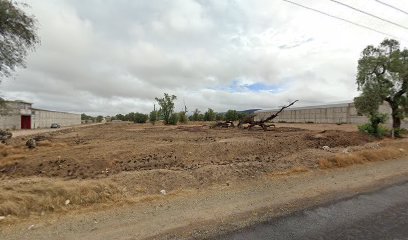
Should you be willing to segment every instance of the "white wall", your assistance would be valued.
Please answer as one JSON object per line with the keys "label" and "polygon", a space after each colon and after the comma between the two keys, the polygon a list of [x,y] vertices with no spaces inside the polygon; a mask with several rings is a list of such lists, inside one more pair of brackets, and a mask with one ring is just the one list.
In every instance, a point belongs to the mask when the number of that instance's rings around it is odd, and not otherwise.
{"label": "white wall", "polygon": [[21,116],[19,115],[0,115],[0,129],[11,129],[9,130],[20,129],[21,127]]}
{"label": "white wall", "polygon": [[79,114],[68,113],[62,112],[58,112],[42,110],[35,109],[33,110],[32,111],[32,128],[49,128],[53,123],[57,123],[61,125],[61,126],[65,126],[80,125],[81,123],[81,115]]}
{"label": "white wall", "polygon": [[[304,123],[308,122],[315,123],[342,123],[359,124],[363,124],[368,122],[368,118],[358,113],[353,103],[346,103],[342,104],[338,104],[317,106],[304,107],[296,108],[290,108],[279,114],[279,116],[272,121],[276,122],[281,121],[291,123]],[[386,124],[391,126],[392,122],[391,114],[391,110],[387,103],[385,103],[378,108],[380,112],[388,114],[389,117]],[[260,111],[256,112],[256,120],[264,119],[277,111],[278,110],[273,110],[269,111]],[[404,128],[408,128],[408,121],[403,121],[402,126]]]}
{"label": "white wall", "polygon": [[21,114],[30,115],[31,113],[31,105],[30,103],[15,101],[6,101],[4,106],[1,107],[0,112],[0,129],[20,129],[21,127]]}

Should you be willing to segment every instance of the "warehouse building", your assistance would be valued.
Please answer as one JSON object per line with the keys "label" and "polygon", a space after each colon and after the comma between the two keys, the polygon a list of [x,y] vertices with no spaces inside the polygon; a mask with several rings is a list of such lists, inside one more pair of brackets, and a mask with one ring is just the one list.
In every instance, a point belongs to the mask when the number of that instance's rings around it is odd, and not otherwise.
{"label": "warehouse building", "polygon": [[[354,102],[350,101],[351,102],[338,103],[332,104],[311,106],[301,107],[292,107],[287,109],[274,119],[274,122],[301,123],[324,123],[341,124],[345,123],[350,124],[356,124],[360,125],[368,122],[368,118],[359,113],[358,112],[354,105]],[[280,109],[273,109],[269,110],[260,110],[255,112],[257,121],[265,118],[278,111]],[[379,111],[385,113],[389,116],[386,124],[391,126],[392,122],[391,115],[391,109],[386,102],[380,106]],[[402,128],[408,128],[408,123],[406,120],[402,122]]]}
{"label": "warehouse building", "polygon": [[81,124],[81,115],[72,113],[54,111],[32,108],[32,103],[27,102],[23,101],[5,101],[0,107],[0,129],[27,129],[46,128],[50,128],[51,124],[56,123],[62,126],[68,126],[77,125]]}

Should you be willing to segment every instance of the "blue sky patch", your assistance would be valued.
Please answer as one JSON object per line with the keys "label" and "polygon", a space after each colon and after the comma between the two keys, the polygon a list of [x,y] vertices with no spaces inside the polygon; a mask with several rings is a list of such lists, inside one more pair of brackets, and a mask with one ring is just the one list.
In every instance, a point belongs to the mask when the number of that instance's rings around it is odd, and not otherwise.
{"label": "blue sky patch", "polygon": [[266,92],[277,93],[281,92],[285,90],[287,84],[267,84],[258,82],[254,83],[248,84],[243,83],[237,80],[235,80],[228,86],[221,87],[219,88],[214,89],[217,90],[221,90],[234,93],[235,92]]}

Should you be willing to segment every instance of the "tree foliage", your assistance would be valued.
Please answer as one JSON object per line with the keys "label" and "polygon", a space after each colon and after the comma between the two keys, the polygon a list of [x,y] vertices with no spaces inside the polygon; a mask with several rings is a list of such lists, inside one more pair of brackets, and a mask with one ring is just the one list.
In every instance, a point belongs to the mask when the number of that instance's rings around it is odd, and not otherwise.
{"label": "tree foliage", "polygon": [[95,120],[96,120],[97,123],[101,123],[103,121],[104,117],[100,115],[98,115]]}
{"label": "tree foliage", "polygon": [[155,110],[154,109],[151,113],[150,111],[149,118],[150,123],[152,123],[154,125],[156,123],[158,115],[158,112]]}
{"label": "tree foliage", "polygon": [[213,109],[209,108],[208,108],[207,112],[204,113],[204,121],[215,121],[216,119],[216,114]]}
{"label": "tree foliage", "polygon": [[188,122],[188,118],[186,113],[185,111],[181,111],[180,113],[179,111],[179,122],[184,124]]}
{"label": "tree foliage", "polygon": [[177,125],[177,124],[179,120],[179,114],[177,113],[172,113],[170,116],[168,123],[168,124],[173,125]]}
{"label": "tree foliage", "polygon": [[169,124],[170,123],[170,119],[174,111],[174,100],[176,100],[178,98],[174,95],[170,95],[166,93],[164,93],[164,97],[162,98],[158,98],[156,97],[155,99],[158,103],[160,107],[159,111],[159,115],[163,118],[165,124]]}
{"label": "tree foliage", "polygon": [[81,120],[86,121],[95,121],[95,117],[87,115],[88,114],[82,113],[81,116]]}
{"label": "tree foliage", "polygon": [[221,113],[216,113],[216,121],[221,121],[225,120],[225,114]]}
{"label": "tree foliage", "polygon": [[147,114],[140,113],[136,112],[131,112],[125,115],[121,114],[117,114],[113,119],[115,120],[128,121],[136,123],[145,123],[148,119],[149,118]]}
{"label": "tree foliage", "polygon": [[235,121],[239,120],[239,116],[237,111],[235,110],[228,110],[225,114],[225,120],[228,121]]}
{"label": "tree foliage", "polygon": [[384,127],[380,126],[380,124],[385,123],[386,119],[387,121],[387,116],[386,114],[376,113],[369,116],[370,123],[365,124],[358,126],[359,130],[359,131],[364,132],[377,137],[381,137],[385,135],[387,133],[387,129]]}
{"label": "tree foliage", "polygon": [[35,18],[25,13],[22,8],[27,6],[26,4],[22,4],[12,0],[0,0],[0,78],[10,76],[16,67],[25,67],[25,58],[30,50],[34,50],[36,45],[40,42],[37,33],[37,29],[36,27],[37,23]]}
{"label": "tree foliage", "polygon": [[190,121],[204,121],[205,119],[204,113],[203,115],[198,109],[195,109],[192,115],[189,117]]}
{"label": "tree foliage", "polygon": [[398,41],[390,39],[385,39],[378,47],[368,46],[363,50],[362,55],[358,62],[358,68],[357,79],[358,89],[362,91],[361,95],[355,99],[355,104],[358,111],[370,117],[375,117],[378,113],[378,108],[384,101],[388,102],[392,110],[393,129],[400,129],[401,121],[408,112],[408,102],[407,98],[408,84],[408,49],[400,50],[400,45]]}

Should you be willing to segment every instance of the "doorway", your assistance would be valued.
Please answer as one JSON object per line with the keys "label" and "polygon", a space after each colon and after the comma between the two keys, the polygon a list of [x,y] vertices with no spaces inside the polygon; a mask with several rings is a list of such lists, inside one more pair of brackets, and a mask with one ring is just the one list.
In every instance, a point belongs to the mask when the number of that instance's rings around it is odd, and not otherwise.
{"label": "doorway", "polygon": [[31,116],[21,116],[21,129],[31,129]]}

